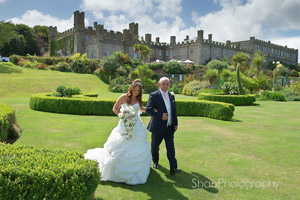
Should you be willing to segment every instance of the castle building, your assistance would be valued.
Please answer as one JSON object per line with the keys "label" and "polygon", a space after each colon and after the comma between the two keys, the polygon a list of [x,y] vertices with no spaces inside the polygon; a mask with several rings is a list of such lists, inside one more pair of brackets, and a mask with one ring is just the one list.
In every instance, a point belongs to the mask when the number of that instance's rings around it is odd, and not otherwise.
{"label": "castle building", "polygon": [[[145,42],[152,50],[150,61],[157,60],[167,61],[172,59],[177,60],[191,60],[197,65],[204,64],[213,59],[227,58],[229,60],[237,52],[243,52],[252,57],[255,52],[259,50],[266,55],[266,59],[264,65],[274,61],[280,61],[283,63],[297,65],[298,61],[298,49],[289,48],[286,46],[282,46],[256,39],[252,37],[248,40],[244,41],[232,42],[228,39],[225,43],[217,42],[212,40],[212,34],[208,34],[208,38],[204,40],[204,30],[198,30],[196,38],[191,39],[187,35],[183,42],[176,42],[176,36],[170,36],[170,43],[161,43],[159,36],[153,42],[150,33],[145,34]],[[129,29],[124,29],[123,33],[110,30],[104,29],[104,25],[101,25],[94,21],[94,27],[85,27],[84,20],[84,12],[74,11],[74,27],[62,33],[58,34],[57,27],[49,27],[49,38],[52,44],[51,51],[58,56],[70,56],[76,53],[87,53],[87,57],[93,59],[100,59],[111,54],[115,51],[121,51],[128,54],[132,58],[136,56],[133,46],[136,42],[138,34],[138,23],[129,23]]]}

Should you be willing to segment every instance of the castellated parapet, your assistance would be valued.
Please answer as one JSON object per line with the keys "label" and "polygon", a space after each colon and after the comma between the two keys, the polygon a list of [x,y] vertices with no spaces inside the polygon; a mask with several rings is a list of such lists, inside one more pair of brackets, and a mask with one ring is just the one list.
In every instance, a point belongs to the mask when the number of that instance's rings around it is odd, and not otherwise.
{"label": "castellated parapet", "polygon": [[[204,30],[197,30],[197,37],[192,39],[187,35],[184,41],[176,42],[176,36],[170,36],[170,43],[162,43],[159,37],[155,38],[155,41],[152,41],[152,35],[149,33],[145,34],[145,44],[149,46],[152,50],[151,57],[149,61],[158,60],[168,61],[174,59],[183,61],[188,59],[193,61],[196,64],[204,64],[213,59],[218,59],[225,58],[229,59],[237,52],[243,52],[252,57],[255,52],[259,50],[267,55],[265,64],[272,61],[281,61],[289,64],[293,64],[297,65],[298,61],[298,50],[275,44],[268,41],[259,40],[251,36],[249,40],[234,42],[228,40],[224,43],[213,41],[213,35],[209,33],[207,39],[204,39]],[[100,59],[111,54],[115,51],[121,51],[128,54],[132,57],[136,56],[133,47],[139,34],[138,25],[137,23],[130,23],[128,29],[123,29],[123,32],[117,32],[105,29],[103,25],[96,22],[93,23],[93,27],[85,27],[84,16],[84,12],[74,11],[74,27],[59,34],[56,27],[49,27],[49,37],[50,41],[56,41],[65,38],[71,37],[75,39],[66,41],[74,41],[74,52],[65,52],[59,51],[57,52],[58,56],[70,56],[75,53],[87,53],[87,58]]]}

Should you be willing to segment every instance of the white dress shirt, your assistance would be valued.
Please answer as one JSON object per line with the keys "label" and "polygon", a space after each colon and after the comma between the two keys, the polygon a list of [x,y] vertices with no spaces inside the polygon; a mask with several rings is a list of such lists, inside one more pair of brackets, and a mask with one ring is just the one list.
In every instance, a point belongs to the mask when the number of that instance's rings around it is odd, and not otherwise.
{"label": "white dress shirt", "polygon": [[172,123],[172,117],[171,106],[170,99],[168,94],[168,90],[167,92],[163,92],[160,88],[160,91],[162,95],[165,105],[167,110],[168,116],[167,126],[170,126]]}

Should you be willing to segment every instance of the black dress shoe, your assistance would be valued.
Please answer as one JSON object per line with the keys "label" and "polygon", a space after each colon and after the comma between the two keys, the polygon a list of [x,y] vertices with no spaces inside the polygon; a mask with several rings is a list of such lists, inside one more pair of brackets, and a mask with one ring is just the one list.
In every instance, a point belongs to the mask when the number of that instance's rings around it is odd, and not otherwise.
{"label": "black dress shoe", "polygon": [[182,170],[180,169],[174,168],[170,170],[170,174],[172,175],[177,174],[182,172]]}
{"label": "black dress shoe", "polygon": [[159,169],[159,167],[158,163],[153,163],[153,168],[158,169]]}

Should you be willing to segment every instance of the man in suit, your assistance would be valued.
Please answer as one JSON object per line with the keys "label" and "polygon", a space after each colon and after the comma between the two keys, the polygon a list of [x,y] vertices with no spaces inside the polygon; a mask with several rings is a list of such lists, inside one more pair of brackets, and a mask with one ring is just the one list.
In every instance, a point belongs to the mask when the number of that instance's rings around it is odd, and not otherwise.
{"label": "man in suit", "polygon": [[148,130],[152,133],[151,140],[151,150],[153,163],[153,167],[158,170],[159,166],[159,146],[164,138],[166,146],[167,151],[167,155],[170,165],[170,174],[173,175],[183,171],[177,168],[177,161],[175,157],[174,138],[174,133],[178,127],[178,122],[175,103],[175,98],[173,94],[172,96],[168,90],[170,84],[170,80],[166,77],[162,77],[159,82],[160,89],[150,94],[149,97],[146,108],[146,112],[151,115],[151,119],[148,126]]}

